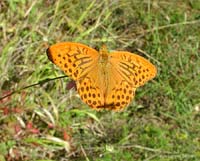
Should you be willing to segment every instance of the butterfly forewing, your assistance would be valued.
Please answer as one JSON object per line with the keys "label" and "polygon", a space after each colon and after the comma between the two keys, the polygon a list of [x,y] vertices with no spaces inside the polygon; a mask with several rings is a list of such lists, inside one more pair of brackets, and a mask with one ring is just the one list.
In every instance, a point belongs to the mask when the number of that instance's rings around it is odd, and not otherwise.
{"label": "butterfly forewing", "polygon": [[55,64],[61,68],[66,74],[74,80],[77,80],[86,75],[92,68],[97,60],[98,56],[98,52],[95,50],[84,45],[77,43],[65,42],[63,43],[58,43],[49,47],[47,50],[47,54],[49,59]]}
{"label": "butterfly forewing", "polygon": [[122,76],[125,81],[129,82],[129,84],[136,88],[137,87],[144,85],[148,80],[150,80],[155,77],[156,73],[156,69],[154,65],[144,58],[138,55],[127,52],[119,51],[120,52],[115,51],[117,52],[112,52],[110,55],[111,59],[110,60],[111,63],[118,72],[118,74]]}

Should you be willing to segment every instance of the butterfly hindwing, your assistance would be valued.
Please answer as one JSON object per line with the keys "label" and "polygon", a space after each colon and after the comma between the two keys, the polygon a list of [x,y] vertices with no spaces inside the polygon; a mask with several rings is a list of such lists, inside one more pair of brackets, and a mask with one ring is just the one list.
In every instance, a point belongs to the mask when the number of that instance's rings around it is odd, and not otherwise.
{"label": "butterfly hindwing", "polygon": [[[134,97],[135,96],[135,92],[136,88],[132,87],[129,83],[123,80],[121,81],[119,81],[119,83],[115,85],[115,87],[111,89],[111,90],[108,95],[106,99],[107,109],[118,111],[122,110],[123,109],[128,106]],[[109,105],[111,106],[108,106]]]}
{"label": "butterfly hindwing", "polygon": [[104,100],[100,87],[95,85],[96,84],[92,78],[87,76],[77,81],[77,86],[78,92],[82,100],[91,107],[97,110],[99,110],[103,108],[104,106]]}

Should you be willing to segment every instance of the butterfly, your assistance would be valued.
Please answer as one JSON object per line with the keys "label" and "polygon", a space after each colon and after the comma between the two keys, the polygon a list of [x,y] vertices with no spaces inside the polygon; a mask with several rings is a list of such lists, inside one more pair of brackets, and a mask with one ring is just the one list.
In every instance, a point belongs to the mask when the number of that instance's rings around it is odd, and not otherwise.
{"label": "butterfly", "polygon": [[77,90],[83,102],[92,108],[98,110],[105,109],[118,111],[122,110],[130,104],[135,95],[136,88],[137,88],[143,85],[148,81],[152,79],[156,76],[157,70],[155,66],[146,59],[138,55],[125,51],[116,51],[109,53],[107,50],[106,46],[102,46],[99,52],[94,49],[82,44],[73,42],[63,42],[52,45],[48,48],[47,53],[49,60],[62,69],[66,75],[67,75],[75,81],[77,88]]}

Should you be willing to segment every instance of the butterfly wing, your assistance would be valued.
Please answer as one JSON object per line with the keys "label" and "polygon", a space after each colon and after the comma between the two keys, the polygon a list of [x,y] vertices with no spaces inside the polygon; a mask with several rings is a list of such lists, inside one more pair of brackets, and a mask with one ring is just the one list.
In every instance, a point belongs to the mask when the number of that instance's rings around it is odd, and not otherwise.
{"label": "butterfly wing", "polygon": [[106,104],[113,104],[113,106],[110,106],[110,109],[119,111],[123,109],[124,107],[128,106],[134,97],[136,88],[143,85],[149,80],[155,77],[156,73],[156,69],[154,65],[144,58],[138,55],[127,52],[116,52],[118,51],[110,53],[110,57],[109,61],[111,66],[109,74],[109,83],[110,85],[108,89],[106,100]]}
{"label": "butterfly wing", "polygon": [[117,52],[112,52],[110,55],[110,62],[114,67],[115,70],[117,70],[118,74],[122,76],[121,77],[134,87],[138,87],[143,85],[148,81],[152,79],[156,76],[157,71],[155,66],[146,59],[138,55],[130,53],[131,52],[118,51],[120,52],[115,51]]}
{"label": "butterfly wing", "polygon": [[47,50],[47,54],[49,59],[55,64],[59,67],[70,77],[75,81],[83,77],[94,67],[96,62],[98,58],[98,52],[95,50],[85,45],[77,43],[65,42],[61,42],[63,43],[58,43],[49,47]]}
{"label": "butterfly wing", "polygon": [[92,77],[89,73],[87,76],[82,79],[78,80],[77,82],[77,86],[78,92],[83,102],[84,102],[90,106],[90,107],[94,109],[99,110],[103,108],[104,108],[104,98],[102,90],[103,89],[99,86],[101,85],[96,82],[99,81],[94,79],[94,78],[99,79],[96,77]]}
{"label": "butterfly wing", "polygon": [[117,111],[121,111],[123,109],[128,106],[133,99],[135,95],[135,92],[136,88],[130,85],[127,81],[123,80],[120,82],[121,81],[116,81],[115,87],[111,89],[108,93],[107,98],[106,96],[106,101],[105,108],[108,109]]}
{"label": "butterfly wing", "polygon": [[[77,43],[65,42],[63,43],[58,43],[49,47],[47,50],[47,54],[49,59],[55,64],[62,69],[65,73],[67,75],[77,82],[76,83],[76,84],[78,92],[83,102],[84,102],[94,109],[99,109],[97,108],[104,104],[103,93],[102,95],[102,90],[100,87],[100,82],[97,76],[98,74],[98,66],[97,64],[99,53],[95,50],[87,46]],[[103,80],[100,81],[103,82]]]}

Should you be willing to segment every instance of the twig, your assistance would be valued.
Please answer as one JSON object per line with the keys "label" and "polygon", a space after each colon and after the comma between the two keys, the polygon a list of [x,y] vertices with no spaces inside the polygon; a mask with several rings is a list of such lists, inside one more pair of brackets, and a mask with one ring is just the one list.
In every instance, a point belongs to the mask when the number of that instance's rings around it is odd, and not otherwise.
{"label": "twig", "polygon": [[29,85],[16,90],[15,90],[4,96],[0,97],[0,100],[4,100],[3,99],[8,97],[14,94],[26,89],[34,86],[41,85],[47,82],[58,79],[68,77],[66,76],[59,76],[61,77],[52,78],[48,78],[44,80],[42,80],[34,84]]}
{"label": "twig", "polygon": [[85,155],[86,161],[90,161],[89,158],[88,158],[86,153],[82,146],[81,144],[81,152],[82,150],[84,157]]}
{"label": "twig", "polygon": [[127,45],[123,46],[126,47],[133,43],[134,42],[138,39],[141,38],[147,34],[152,32],[161,30],[173,27],[176,27],[182,25],[188,25],[193,24],[200,23],[200,20],[194,20],[192,21],[187,21],[171,24],[170,24],[162,26],[158,26],[151,28],[153,29],[148,29],[141,32],[135,33],[140,36],[136,36],[138,37],[134,39],[130,42],[125,44]]}

